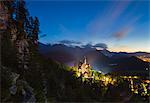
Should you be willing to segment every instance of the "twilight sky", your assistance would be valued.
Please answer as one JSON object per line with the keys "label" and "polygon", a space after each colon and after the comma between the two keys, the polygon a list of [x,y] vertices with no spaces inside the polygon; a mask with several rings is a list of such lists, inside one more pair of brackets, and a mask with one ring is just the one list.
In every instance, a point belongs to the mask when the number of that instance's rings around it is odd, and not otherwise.
{"label": "twilight sky", "polygon": [[103,43],[107,44],[109,51],[123,51],[130,52],[141,51],[145,51],[150,52],[150,24],[150,18],[149,14],[150,6],[150,1],[146,0],[120,0],[122,1],[114,0],[98,0],[94,1],[90,0],[84,0],[80,1],[68,0],[64,1],[60,0],[53,1],[49,0],[27,0],[26,5],[29,10],[30,14],[38,17],[40,21],[40,25],[41,35],[46,34],[46,36],[38,40],[43,43],[56,43],[69,42],[75,45],[81,45],[90,44],[95,45],[99,43]]}

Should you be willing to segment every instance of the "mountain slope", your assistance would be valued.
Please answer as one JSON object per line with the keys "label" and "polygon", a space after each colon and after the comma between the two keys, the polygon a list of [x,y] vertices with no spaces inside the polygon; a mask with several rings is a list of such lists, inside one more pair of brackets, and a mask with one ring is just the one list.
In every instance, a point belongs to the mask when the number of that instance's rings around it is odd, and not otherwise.
{"label": "mountain slope", "polygon": [[54,44],[56,45],[51,45],[46,47],[49,48],[44,50],[48,50],[47,53],[42,53],[42,50],[40,46],[39,50],[44,56],[53,60],[55,60],[70,66],[77,66],[79,61],[83,59],[86,56],[89,63],[93,68],[93,69],[97,70],[101,70],[102,72],[107,73],[113,71],[139,71],[145,71],[147,67],[148,68],[149,68],[149,64],[136,57],[138,55],[145,55],[149,53],[141,52],[130,53],[122,52],[118,52],[120,53],[115,52],[111,52],[107,50],[96,50],[95,48],[91,48],[87,47],[86,48],[76,47],[71,47],[61,44]]}

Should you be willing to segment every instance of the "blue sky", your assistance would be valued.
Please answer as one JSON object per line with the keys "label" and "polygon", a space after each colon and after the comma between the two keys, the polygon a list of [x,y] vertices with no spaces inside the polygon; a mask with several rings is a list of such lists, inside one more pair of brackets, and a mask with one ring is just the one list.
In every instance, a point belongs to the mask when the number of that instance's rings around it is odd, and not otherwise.
{"label": "blue sky", "polygon": [[26,3],[27,8],[29,9],[30,15],[38,17],[40,21],[40,25],[41,35],[44,34],[48,35],[38,40],[43,43],[58,43],[59,41],[66,40],[81,42],[82,44],[77,45],[81,45],[89,43],[94,44],[100,43],[104,43],[108,45],[108,49],[112,51],[124,51],[128,52],[141,51],[145,51],[150,52],[150,34],[149,30],[150,30],[149,12],[150,8],[149,9],[150,2],[145,0],[132,0],[124,1],[126,0],[118,1],[111,0],[105,1],[94,1],[90,0],[86,1],[87,0],[77,1],[62,1],[58,0],[56,1],[46,0],[42,1],[34,0],[28,0]]}

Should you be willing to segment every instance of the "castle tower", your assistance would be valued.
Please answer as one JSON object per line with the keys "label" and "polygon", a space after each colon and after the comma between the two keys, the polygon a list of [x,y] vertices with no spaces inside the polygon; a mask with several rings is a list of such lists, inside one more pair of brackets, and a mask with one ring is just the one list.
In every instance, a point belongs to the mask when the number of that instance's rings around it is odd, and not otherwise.
{"label": "castle tower", "polygon": [[84,64],[87,64],[87,59],[85,55],[84,58]]}
{"label": "castle tower", "polygon": [[90,66],[87,62],[87,58],[85,56],[83,62],[84,63],[80,62],[78,66],[78,72],[81,74],[79,75],[85,78],[88,78],[90,75]]}

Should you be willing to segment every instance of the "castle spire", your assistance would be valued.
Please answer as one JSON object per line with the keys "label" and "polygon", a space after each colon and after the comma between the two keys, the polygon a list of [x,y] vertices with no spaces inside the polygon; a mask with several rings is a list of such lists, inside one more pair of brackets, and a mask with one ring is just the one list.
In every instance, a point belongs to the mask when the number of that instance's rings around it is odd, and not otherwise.
{"label": "castle spire", "polygon": [[84,58],[84,64],[87,64],[87,60],[85,55]]}

